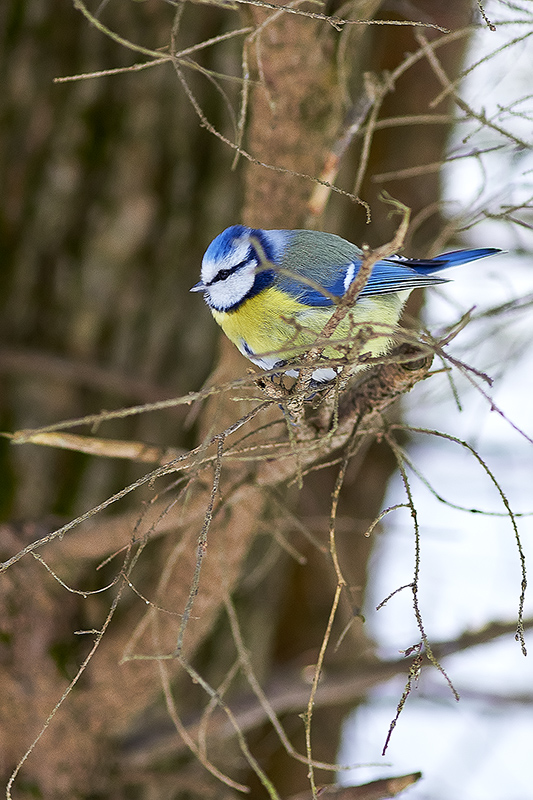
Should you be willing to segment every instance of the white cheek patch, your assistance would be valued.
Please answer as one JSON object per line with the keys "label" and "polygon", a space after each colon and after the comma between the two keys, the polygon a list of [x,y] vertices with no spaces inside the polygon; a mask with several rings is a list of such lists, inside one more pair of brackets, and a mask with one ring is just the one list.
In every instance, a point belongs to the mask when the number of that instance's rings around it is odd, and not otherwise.
{"label": "white cheek patch", "polygon": [[209,305],[219,310],[227,310],[240,303],[253,286],[255,278],[255,271],[252,265],[248,265],[243,267],[236,272],[229,276],[224,280],[216,281],[205,289],[209,298]]}

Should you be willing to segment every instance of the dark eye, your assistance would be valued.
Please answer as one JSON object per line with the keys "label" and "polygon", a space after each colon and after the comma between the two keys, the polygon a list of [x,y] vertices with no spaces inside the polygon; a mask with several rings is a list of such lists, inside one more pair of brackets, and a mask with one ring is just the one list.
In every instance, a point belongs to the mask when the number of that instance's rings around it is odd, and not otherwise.
{"label": "dark eye", "polygon": [[234,271],[234,269],[222,269],[217,273],[216,277],[216,281],[222,281],[227,279]]}

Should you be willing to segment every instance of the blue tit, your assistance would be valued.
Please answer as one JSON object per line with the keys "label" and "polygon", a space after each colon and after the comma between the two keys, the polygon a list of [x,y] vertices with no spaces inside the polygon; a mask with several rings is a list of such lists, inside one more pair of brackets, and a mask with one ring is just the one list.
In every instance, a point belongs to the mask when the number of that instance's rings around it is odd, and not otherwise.
{"label": "blue tit", "polygon": [[[357,246],[334,234],[309,230],[261,230],[234,224],[212,240],[203,258],[200,281],[190,290],[202,293],[215,319],[242,354],[264,370],[280,369],[290,375],[299,375],[296,369],[284,369],[287,364],[293,363],[314,345],[339,302],[355,279],[362,262],[363,253]],[[364,346],[365,355],[378,356],[385,354],[391,347],[404,304],[413,289],[447,282],[434,274],[445,268],[462,264],[501,252],[494,247],[447,252],[434,259],[411,259],[398,255],[388,257],[374,264],[368,281],[330,339],[321,343],[322,357],[342,364],[350,341],[362,327],[372,332]],[[331,381],[340,370],[339,366],[325,366],[315,369],[312,376],[318,382]],[[354,370],[366,368],[363,363]]]}

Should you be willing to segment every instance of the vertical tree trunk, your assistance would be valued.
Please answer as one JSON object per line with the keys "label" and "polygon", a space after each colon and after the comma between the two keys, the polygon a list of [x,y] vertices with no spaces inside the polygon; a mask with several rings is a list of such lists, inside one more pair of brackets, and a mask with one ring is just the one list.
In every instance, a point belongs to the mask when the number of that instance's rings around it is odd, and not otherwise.
{"label": "vertical tree trunk", "polygon": [[[287,15],[267,28],[262,37],[261,57],[267,92],[262,87],[253,94],[247,147],[261,161],[306,174],[320,175],[343,122],[344,107],[335,59],[340,35],[320,23]],[[435,170],[419,177],[374,183],[374,176],[413,166],[443,162],[450,125],[436,127],[408,126],[379,130],[375,135],[359,196],[371,205],[372,225],[367,229],[365,209],[343,198],[332,196],[333,213],[327,215],[334,231],[357,243],[368,241],[375,247],[391,238],[397,221],[388,217],[388,208],[377,200],[383,187],[413,210],[413,218],[433,206],[434,212],[414,232],[411,244],[412,254],[423,254],[441,229],[439,172]],[[297,542],[308,559],[305,566],[290,562],[276,605],[281,609],[273,642],[271,670],[275,671],[295,662],[304,666],[315,663],[330,610],[335,581],[333,571],[318,551],[302,539]],[[381,508],[387,483],[397,464],[388,446],[373,442],[347,473],[341,493],[339,513],[352,523],[339,527],[337,543],[349,590],[341,608],[338,634],[363,602],[367,561],[372,542],[362,535]],[[264,227],[299,227],[306,221],[312,186],[305,180],[247,165],[245,169],[245,199],[242,218],[248,225]],[[353,27],[346,56],[356,91],[363,91],[362,73],[372,71],[381,81],[386,71],[392,72],[410,52],[416,52],[420,45],[415,39],[416,27]],[[424,58],[405,73],[385,99],[380,118],[429,114],[429,103],[441,88]],[[295,506],[306,521],[327,519],[337,472],[334,468],[309,474]],[[315,711],[312,739],[315,759],[335,762],[342,719],[348,709],[337,707]],[[278,747],[271,752],[267,771],[283,798],[302,791],[308,786],[307,768]],[[467,24],[472,9],[466,0],[437,8],[431,0],[409,4],[409,18],[440,25],[452,30]],[[356,670],[358,660],[369,658],[369,646],[360,620],[355,620],[339,652],[327,655],[326,668],[344,667]],[[459,72],[467,38],[439,50],[445,71],[452,81]],[[358,8],[357,19],[366,20],[375,17],[383,19],[398,18],[392,5],[369,2]],[[292,733],[294,747],[304,753],[304,723],[284,717]],[[362,151],[352,148],[351,154],[356,172]],[[332,773],[318,772],[318,781],[332,782]],[[441,35],[430,29],[421,29],[430,40]],[[421,297],[415,297],[409,311],[414,314]],[[439,112],[452,111],[449,101]],[[323,522],[321,531],[323,544],[327,525]],[[362,99],[356,95],[352,100],[354,106]],[[349,170],[348,156],[342,168]]]}

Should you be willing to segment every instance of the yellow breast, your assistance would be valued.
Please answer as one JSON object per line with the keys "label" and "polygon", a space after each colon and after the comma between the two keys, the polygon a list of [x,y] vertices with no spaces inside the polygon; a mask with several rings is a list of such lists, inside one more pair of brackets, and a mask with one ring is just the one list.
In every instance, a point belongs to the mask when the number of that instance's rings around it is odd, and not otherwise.
{"label": "yellow breast", "polygon": [[[214,318],[231,341],[246,355],[266,356],[268,361],[293,360],[310,348],[335,310],[335,307],[312,307],[304,305],[275,287],[269,287],[240,305],[235,311],[229,312],[212,311]],[[371,325],[375,330],[364,350],[376,355],[386,352],[398,321],[405,298],[390,294],[359,300],[342,321],[330,340],[331,344],[346,343],[353,339],[361,325]],[[324,350],[324,357],[337,358],[343,353],[329,346]]]}
{"label": "yellow breast", "polygon": [[[291,350],[291,343],[299,338],[297,328],[290,320],[296,319],[303,306],[293,298],[274,287],[270,287],[241,304],[235,311],[227,312],[213,311],[213,316],[230,340],[235,343],[240,350],[246,354],[245,345],[256,354],[277,354],[277,360],[285,359],[287,347]],[[317,333],[322,330],[319,324]]]}

